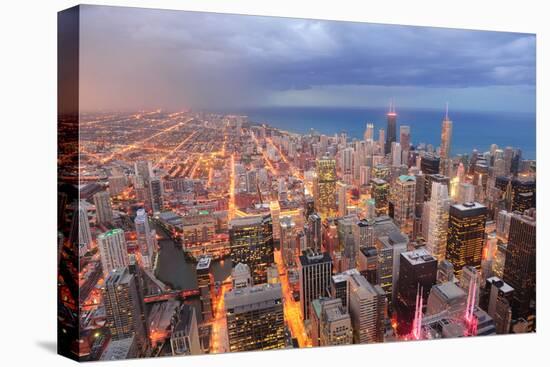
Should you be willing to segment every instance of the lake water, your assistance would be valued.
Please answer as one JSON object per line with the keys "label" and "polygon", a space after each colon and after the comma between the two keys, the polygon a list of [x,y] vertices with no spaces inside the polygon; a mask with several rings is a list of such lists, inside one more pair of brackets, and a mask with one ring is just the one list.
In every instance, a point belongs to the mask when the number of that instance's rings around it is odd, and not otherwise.
{"label": "lake water", "polygon": [[[460,111],[450,109],[449,118],[453,121],[453,129],[451,149],[453,154],[471,153],[474,148],[480,151],[488,151],[492,143],[496,144],[502,149],[508,146],[520,148],[525,159],[536,159],[536,117],[534,113],[490,112]],[[341,132],[346,132],[350,138],[362,138],[367,122],[373,123],[375,127],[375,138],[377,138],[379,128],[386,128],[386,110],[370,108],[289,107],[271,107],[265,108],[242,109],[230,112],[247,115],[252,123],[266,123],[274,127],[299,133],[307,133],[314,129],[318,132],[328,135]],[[441,133],[441,122],[444,116],[444,110],[412,109],[397,109],[397,125],[409,125],[411,129],[411,140],[413,144],[425,143],[439,146]],[[397,132],[399,140],[399,126]]]}

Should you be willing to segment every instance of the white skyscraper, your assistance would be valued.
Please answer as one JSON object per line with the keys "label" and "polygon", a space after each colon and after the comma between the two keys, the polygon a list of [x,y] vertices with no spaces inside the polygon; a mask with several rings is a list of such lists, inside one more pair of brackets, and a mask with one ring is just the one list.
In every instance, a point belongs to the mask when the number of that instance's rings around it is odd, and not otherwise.
{"label": "white skyscraper", "polygon": [[342,171],[344,175],[347,174],[352,174],[353,162],[353,157],[354,149],[350,147],[349,148],[345,148],[342,152]]}
{"label": "white skyscraper", "polygon": [[400,143],[396,142],[393,142],[391,147],[392,159],[392,165],[395,166],[401,166],[402,152]]}
{"label": "white skyscraper", "polygon": [[434,257],[439,261],[445,260],[447,241],[447,232],[449,216],[449,209],[451,202],[451,200],[448,195],[448,189],[446,185],[438,182],[432,182],[431,200],[427,204],[429,207],[429,213],[427,237],[427,248]]}
{"label": "white skyscraper", "polygon": [[151,231],[149,224],[147,213],[144,209],[138,209],[136,217],[134,221],[137,238],[137,242],[140,250],[142,265],[144,268],[151,269],[153,264],[152,265],[154,250],[154,231]]}
{"label": "white skyscraper", "polygon": [[100,252],[101,261],[104,275],[106,276],[115,269],[128,266],[129,262],[127,247],[123,229],[114,229],[101,234],[97,237],[98,245]]}

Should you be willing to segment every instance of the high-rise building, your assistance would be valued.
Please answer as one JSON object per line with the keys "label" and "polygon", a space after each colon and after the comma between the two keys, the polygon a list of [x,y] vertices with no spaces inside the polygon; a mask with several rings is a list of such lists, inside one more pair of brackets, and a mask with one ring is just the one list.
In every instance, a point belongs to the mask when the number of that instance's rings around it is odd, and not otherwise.
{"label": "high-rise building", "polygon": [[526,211],[523,215],[519,214],[513,214],[510,224],[509,240],[506,253],[506,257],[504,268],[503,280],[515,289],[514,293],[512,307],[514,318],[521,318],[526,319],[534,313],[534,305],[536,297],[536,213],[534,209]]}
{"label": "high-rise building", "polygon": [[249,287],[234,289],[225,294],[225,306],[227,322],[227,332],[230,352],[278,349],[285,347],[285,332],[281,284],[262,284]]}
{"label": "high-rise building", "polygon": [[348,270],[356,267],[356,253],[360,245],[356,241],[355,230],[357,226],[357,219],[356,215],[350,215],[338,219],[337,223],[338,233],[338,250],[343,256],[342,263],[339,269],[342,270]]}
{"label": "high-rise building", "polygon": [[282,260],[287,267],[293,267],[296,263],[295,259],[299,253],[296,238],[296,226],[294,222],[290,216],[282,216],[279,221],[280,229],[280,248],[282,256]]}
{"label": "high-rise building", "polygon": [[322,224],[321,217],[317,213],[313,213],[308,216],[307,224],[306,237],[307,238],[306,242],[308,247],[316,251],[321,251],[323,246],[322,241]]}
{"label": "high-rise building", "polygon": [[149,184],[151,204],[151,208],[154,213],[158,213],[161,212],[163,205],[163,193],[162,182],[159,177],[151,177]]}
{"label": "high-rise building", "polygon": [[274,261],[273,253],[274,249],[273,240],[273,230],[272,226],[271,215],[259,215],[232,219],[228,224],[230,240],[230,255],[234,264],[240,262],[249,265],[255,285],[267,282],[267,275],[266,270]]}
{"label": "high-rise building", "polygon": [[390,209],[389,210],[390,214],[402,232],[408,235],[412,235],[415,206],[416,180],[414,176],[400,175],[391,186],[391,190],[389,204]]}
{"label": "high-rise building", "polygon": [[318,252],[308,249],[299,257],[299,270],[300,301],[303,320],[309,320],[312,300],[326,295],[329,287],[332,273],[332,260],[330,256],[327,252]]}
{"label": "high-rise building", "polygon": [[491,277],[486,280],[486,284],[484,290],[483,305],[489,315],[495,321],[496,334],[506,334],[510,332],[512,319],[512,307],[514,288],[497,277]]}
{"label": "high-rise building", "polygon": [[189,305],[183,304],[177,308],[171,321],[170,344],[172,355],[193,355],[202,354],[199,337],[196,313],[194,308]]}
{"label": "high-rise building", "polygon": [[375,202],[375,211],[377,216],[387,215],[389,211],[389,202],[388,202],[390,187],[388,183],[384,180],[377,178],[373,178],[371,181],[371,195]]}
{"label": "high-rise building", "polygon": [[151,231],[147,214],[144,209],[139,209],[137,212],[136,217],[134,221],[137,239],[137,243],[140,251],[141,259],[141,263],[144,268],[148,269],[152,269],[153,265],[153,258],[155,243],[155,232]]}
{"label": "high-rise building", "polygon": [[410,126],[406,125],[401,125],[400,128],[400,141],[401,149],[404,151],[409,151],[410,149],[411,140],[410,135]]}
{"label": "high-rise building", "polygon": [[106,277],[103,290],[103,297],[105,306],[106,324],[110,331],[111,337],[114,341],[131,337],[135,337],[139,350],[143,352],[147,350],[149,345],[148,328],[143,316],[144,308],[144,304],[139,294],[137,286],[137,281],[134,275],[130,273],[127,267],[120,267],[113,271]]}
{"label": "high-rise building", "polygon": [[198,287],[200,295],[202,318],[203,321],[207,322],[211,320],[213,316],[213,309],[211,297],[211,289],[213,285],[214,281],[210,268],[212,258],[209,256],[202,256],[199,260],[196,266],[197,282]]}
{"label": "high-rise building", "polygon": [[98,235],[97,240],[100,253],[101,262],[104,276],[106,277],[115,269],[127,267],[129,263],[127,248],[124,232],[122,229],[114,229]]}
{"label": "high-rise building", "polygon": [[360,172],[359,185],[362,186],[366,186],[369,184],[370,178],[370,167],[368,166],[360,166]]}
{"label": "high-rise building", "polygon": [[341,299],[320,298],[312,301],[311,308],[311,326],[312,346],[319,346],[344,345],[352,344],[353,340],[353,336],[350,316],[346,309],[342,304]]}
{"label": "high-rise building", "polygon": [[425,175],[438,174],[439,174],[440,162],[440,158],[432,154],[425,153],[421,158],[421,170]]}
{"label": "high-rise building", "polygon": [[351,275],[355,274],[359,274],[358,269],[351,269],[331,276],[329,294],[332,299],[336,298],[340,299],[343,307],[349,312],[349,279]]}
{"label": "high-rise building", "polygon": [[449,217],[449,209],[451,202],[446,185],[435,182],[433,181],[430,201],[424,205],[429,205],[429,217],[426,246],[428,250],[439,262],[445,259],[447,243],[447,233]]}
{"label": "high-rise building", "polygon": [[349,307],[353,329],[354,339],[354,343],[378,343],[384,341],[385,321],[386,303],[387,301],[384,290],[378,285],[372,285],[361,274],[354,274],[349,277]]}
{"label": "high-rise building", "polygon": [[[451,150],[451,146],[452,130],[453,124],[448,115],[448,106],[447,104],[445,116],[442,122],[441,138],[440,155],[442,161],[446,161],[450,158]],[[446,171],[445,174],[449,174]]]}
{"label": "high-rise building", "polygon": [[387,114],[387,130],[385,147],[384,154],[390,154],[391,150],[392,143],[396,142],[396,124],[397,116],[392,100],[389,110]]}
{"label": "high-rise building", "polygon": [[337,212],[338,216],[345,216],[346,214],[347,202],[347,187],[346,183],[342,182],[338,181],[340,182],[337,182],[337,194],[338,210]]}
{"label": "high-rise building", "polygon": [[432,287],[436,282],[438,261],[424,248],[420,248],[415,250],[401,253],[398,288],[396,296],[395,308],[397,316],[397,333],[400,335],[408,335],[411,331],[417,305],[417,297],[420,288],[423,302],[422,308],[425,308]]}
{"label": "high-rise building", "polygon": [[93,196],[94,204],[96,211],[96,222],[99,224],[107,224],[113,222],[113,213],[109,193],[106,191],[100,191]]}
{"label": "high-rise building", "polygon": [[373,246],[374,247],[364,247],[360,248],[358,255],[358,266],[357,270],[372,284],[378,284],[378,253],[377,248]]}
{"label": "high-rise building", "polygon": [[485,227],[487,215],[487,208],[476,202],[467,202],[469,203],[458,204],[450,206],[449,213],[448,235],[447,240],[446,257],[453,265],[456,277],[460,278],[463,266],[472,266],[479,270],[481,266],[482,254],[485,238]]}
{"label": "high-rise building", "polygon": [[395,142],[393,143],[392,144],[391,151],[391,155],[392,167],[397,167],[401,165],[402,163],[402,149],[400,143],[396,142]]}
{"label": "high-rise building", "polygon": [[84,246],[88,251],[92,242],[92,238],[87,209],[82,205],[78,205],[78,221],[79,225],[78,234],[78,241],[80,246]]}
{"label": "high-rise building", "polygon": [[502,210],[497,213],[496,220],[496,235],[498,239],[502,241],[507,243],[508,241],[510,226],[511,220],[513,213],[509,212],[505,210]]}
{"label": "high-rise building", "polygon": [[367,123],[364,135],[364,139],[365,141],[370,140],[374,140],[374,124],[370,123]]}
{"label": "high-rise building", "polygon": [[385,292],[388,300],[392,302],[392,307],[395,300],[399,278],[400,264],[400,256],[402,253],[407,251],[408,240],[407,236],[397,230],[393,230],[386,235],[378,235],[375,242],[378,256],[378,265],[377,272],[378,278],[375,284],[379,284]]}
{"label": "high-rise building", "polygon": [[336,161],[326,156],[316,161],[316,172],[317,176],[315,181],[314,188],[315,208],[322,218],[330,217],[335,215],[337,210],[336,201],[336,184],[337,180],[336,169]]}

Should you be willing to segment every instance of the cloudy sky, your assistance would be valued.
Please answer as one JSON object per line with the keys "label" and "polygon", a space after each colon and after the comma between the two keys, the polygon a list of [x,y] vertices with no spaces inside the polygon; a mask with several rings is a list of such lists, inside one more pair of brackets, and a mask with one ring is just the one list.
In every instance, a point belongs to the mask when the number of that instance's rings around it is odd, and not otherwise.
{"label": "cloudy sky", "polygon": [[230,109],[269,106],[379,107],[386,105],[392,96],[401,107],[439,108],[448,100],[455,109],[531,112],[535,111],[535,35],[525,34],[341,22],[128,8],[83,6],[81,16],[81,106],[83,110],[131,110],[155,108],[178,110],[186,108],[201,109]]}

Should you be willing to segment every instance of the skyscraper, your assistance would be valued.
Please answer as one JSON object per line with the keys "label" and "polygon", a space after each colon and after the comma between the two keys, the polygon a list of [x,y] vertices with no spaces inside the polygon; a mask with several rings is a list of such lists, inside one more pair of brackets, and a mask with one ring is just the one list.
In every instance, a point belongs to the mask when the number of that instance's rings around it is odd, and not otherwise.
{"label": "skyscraper", "polygon": [[285,332],[281,284],[262,284],[249,287],[234,289],[225,294],[225,306],[227,321],[227,332],[230,352],[245,351],[279,349],[285,347]]}
{"label": "skyscraper", "polygon": [[274,261],[273,253],[274,249],[273,242],[273,230],[272,226],[271,215],[259,215],[247,217],[237,218],[230,221],[228,225],[230,240],[230,255],[234,264],[241,262],[249,266],[255,284],[267,283],[267,269]]}
{"label": "skyscraper", "polygon": [[463,266],[472,266],[479,270],[481,265],[482,254],[485,238],[485,227],[487,215],[487,208],[476,202],[467,202],[469,203],[458,204],[450,206],[446,257],[453,265],[456,277],[460,278]]}
{"label": "skyscraper", "polygon": [[427,153],[421,156],[421,171],[426,175],[435,174],[439,174],[440,162],[440,158],[432,154]]}
{"label": "skyscraper", "polygon": [[523,215],[517,213],[513,214],[510,222],[509,240],[506,253],[506,257],[504,268],[503,280],[515,289],[514,293],[512,307],[514,319],[520,317],[526,319],[534,313],[534,305],[536,296],[536,213],[534,209],[526,211]]}
{"label": "skyscraper", "polygon": [[510,332],[512,319],[512,307],[514,288],[497,277],[491,277],[486,280],[486,284],[484,290],[484,306],[488,313],[494,321],[497,334],[506,334]]}
{"label": "skyscraper", "polygon": [[400,335],[406,335],[410,333],[412,328],[412,324],[417,304],[417,297],[419,290],[422,290],[423,309],[425,307],[432,287],[436,283],[437,271],[437,261],[424,247],[416,250],[405,252],[401,254],[400,263],[399,278],[395,309],[397,316],[397,333]]}
{"label": "skyscraper", "polygon": [[365,141],[370,140],[374,140],[374,124],[370,123],[367,123],[364,135],[364,139]]}
{"label": "skyscraper", "polygon": [[87,209],[80,204],[78,207],[78,218],[79,228],[78,237],[79,245],[82,245],[89,249],[89,247],[92,242],[92,238],[90,226],[88,216]]}
{"label": "skyscraper", "polygon": [[137,287],[137,282],[134,275],[130,273],[127,267],[120,267],[113,271],[106,277],[104,285],[103,294],[106,317],[106,326],[109,328],[112,340],[124,339],[134,336],[139,347],[142,352],[148,349],[149,342],[147,325],[142,316],[144,308],[143,300],[139,297],[139,293]]}
{"label": "skyscraper", "polygon": [[355,343],[378,343],[384,341],[385,321],[386,304],[387,300],[384,292],[379,285],[371,285],[361,274],[354,274],[349,277],[349,296],[350,304],[349,306],[353,329]]}
{"label": "skyscraper", "polygon": [[414,176],[400,175],[391,186],[390,201],[390,213],[398,226],[402,232],[408,235],[412,235],[415,206],[416,180]]}
{"label": "skyscraper", "polygon": [[376,216],[387,215],[389,211],[388,204],[389,206],[388,200],[390,188],[389,184],[384,180],[377,178],[371,179],[371,195],[375,202],[375,210]]}
{"label": "skyscraper", "polygon": [[209,256],[202,256],[199,260],[196,267],[198,290],[199,288],[200,295],[202,316],[202,320],[206,322],[210,321],[213,316],[213,310],[211,296],[211,288],[213,285],[213,275],[211,274],[210,267],[212,258]]}
{"label": "skyscraper", "polygon": [[163,195],[162,182],[159,177],[151,177],[149,184],[150,192],[151,204],[151,208],[154,213],[159,213],[163,206]]}
{"label": "skyscraper", "polygon": [[336,161],[326,156],[316,161],[316,171],[317,177],[316,177],[314,194],[316,211],[320,214],[323,219],[335,215],[337,210],[336,201],[336,184],[337,180],[336,169]]}
{"label": "skyscraper", "polygon": [[389,110],[387,114],[387,128],[385,148],[384,153],[388,155],[391,151],[392,142],[396,142],[396,123],[397,115],[395,111],[395,108],[393,104],[393,99],[390,104]]}
{"label": "skyscraper", "polygon": [[97,238],[103,272],[104,276],[106,277],[115,269],[127,267],[129,263],[127,248],[124,232],[122,229],[114,229],[107,232],[100,234]]}
{"label": "skyscraper", "polygon": [[411,142],[410,135],[410,126],[406,125],[401,125],[400,128],[400,141],[401,149],[404,151],[409,151]]}
{"label": "skyscraper", "polygon": [[326,295],[327,291],[329,287],[332,273],[332,260],[330,256],[327,252],[318,252],[308,249],[299,257],[299,275],[300,297],[300,301],[303,319],[307,321],[310,317],[311,305],[312,300]]}
{"label": "skyscraper", "polygon": [[295,223],[290,216],[281,216],[280,219],[280,248],[282,256],[283,261],[287,267],[291,267],[295,265],[295,258],[298,254],[296,242],[296,227]]}
{"label": "skyscraper", "polygon": [[307,225],[306,235],[307,239],[307,247],[308,247],[316,251],[322,251],[322,224],[321,217],[317,213],[313,213],[308,216]]}
{"label": "skyscraper", "polygon": [[94,205],[96,209],[96,222],[99,224],[107,224],[113,222],[113,215],[109,193],[106,191],[100,191],[93,196]]}
{"label": "skyscraper", "polygon": [[147,269],[151,269],[153,265],[152,262],[153,261],[154,245],[155,238],[154,237],[154,232],[151,231],[147,214],[144,209],[139,209],[137,212],[136,217],[134,221],[137,239],[137,243],[139,247],[141,258],[141,263],[143,267]]}
{"label": "skyscraper", "polygon": [[448,105],[447,103],[445,116],[442,122],[441,139],[440,153],[441,161],[441,166],[440,172],[446,175],[449,175],[449,167],[450,169],[449,161],[451,152],[451,148],[452,128],[453,124],[448,115]]}
{"label": "skyscraper", "polygon": [[431,199],[427,204],[429,208],[428,230],[427,231],[428,236],[427,241],[427,250],[440,262],[445,259],[447,243],[447,233],[449,217],[449,208],[452,200],[449,198],[447,186],[433,181],[431,193]]}

